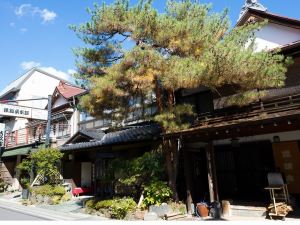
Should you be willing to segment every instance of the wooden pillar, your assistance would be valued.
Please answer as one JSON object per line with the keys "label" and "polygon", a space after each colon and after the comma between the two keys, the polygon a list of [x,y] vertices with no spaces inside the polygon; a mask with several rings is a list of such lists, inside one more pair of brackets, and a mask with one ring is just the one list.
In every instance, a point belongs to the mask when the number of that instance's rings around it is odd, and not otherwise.
{"label": "wooden pillar", "polygon": [[191,205],[193,201],[192,199],[191,190],[192,177],[191,176],[191,167],[190,158],[188,153],[186,149],[183,149],[184,161],[184,172],[186,187],[186,198],[187,212],[188,214],[192,214],[192,210]]}
{"label": "wooden pillar", "polygon": [[211,142],[210,141],[206,147],[207,168],[208,176],[208,184],[209,188],[210,200],[211,202],[215,201],[219,201],[218,191],[217,182],[216,172],[215,163],[214,152],[213,143]]}

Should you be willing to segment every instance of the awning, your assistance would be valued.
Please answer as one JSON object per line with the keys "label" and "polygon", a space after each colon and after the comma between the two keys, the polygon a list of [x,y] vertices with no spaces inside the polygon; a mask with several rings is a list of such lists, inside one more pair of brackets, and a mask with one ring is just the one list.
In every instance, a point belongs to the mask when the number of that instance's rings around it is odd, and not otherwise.
{"label": "awning", "polygon": [[5,152],[2,154],[2,157],[8,157],[20,155],[28,155],[32,148],[33,147],[23,147],[21,148],[10,150],[3,151]]}

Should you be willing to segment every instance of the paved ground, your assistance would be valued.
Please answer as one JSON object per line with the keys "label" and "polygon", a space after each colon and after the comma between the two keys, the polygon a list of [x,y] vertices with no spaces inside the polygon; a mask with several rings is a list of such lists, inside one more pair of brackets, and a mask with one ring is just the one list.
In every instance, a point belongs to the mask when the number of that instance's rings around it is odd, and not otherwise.
{"label": "paved ground", "polygon": [[[19,198],[13,199],[7,199],[2,196],[0,198],[0,220],[35,220],[58,220],[69,221],[92,220],[108,220],[107,218],[81,213],[76,210],[74,210],[78,212],[73,212],[74,208],[69,206],[68,207],[60,206],[49,208],[45,207],[29,206],[25,206],[21,204]],[[1,209],[3,211],[3,217]],[[70,209],[71,210],[67,210],[67,208]]]}
{"label": "paved ground", "polygon": [[[3,220],[55,220],[72,221],[103,220],[108,220],[107,218],[96,216],[94,216],[82,213],[82,199],[78,198],[70,202],[68,202],[58,205],[47,205],[25,206],[21,204],[20,200],[21,200],[20,196],[14,194],[12,195],[0,195],[0,221]],[[265,217],[259,216],[232,216],[229,218],[220,219],[220,220],[237,221],[270,221],[265,219]],[[289,218],[286,218],[287,221],[295,221],[300,222],[299,217],[290,213]],[[188,217],[182,220],[185,221],[193,221],[202,220],[201,218],[193,217]],[[215,220],[212,218],[207,218],[204,220]]]}
{"label": "paved ground", "polygon": [[48,220],[50,219],[35,216],[26,214],[21,212],[10,209],[2,208],[0,205],[0,220],[23,220],[21,221],[28,220]]}

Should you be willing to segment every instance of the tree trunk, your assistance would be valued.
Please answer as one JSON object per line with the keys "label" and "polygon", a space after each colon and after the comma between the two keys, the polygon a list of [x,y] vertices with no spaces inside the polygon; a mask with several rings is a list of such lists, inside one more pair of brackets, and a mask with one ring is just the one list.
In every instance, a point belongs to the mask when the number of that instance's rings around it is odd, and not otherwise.
{"label": "tree trunk", "polygon": [[176,186],[177,181],[178,161],[178,145],[176,141],[177,140],[163,140],[163,147],[165,154],[166,165],[167,169],[168,177],[168,183],[173,193],[172,199],[177,202],[179,201],[177,190],[177,184]]}
{"label": "tree trunk", "polygon": [[[179,201],[177,190],[177,186],[176,184],[177,182],[178,158],[178,145],[177,140],[167,140],[163,138],[163,150],[165,155],[165,159],[168,178],[168,184],[171,189],[173,193],[172,199],[177,202]],[[164,107],[161,90],[157,77],[154,80],[156,99],[156,103],[158,107],[158,111],[159,113],[163,113],[164,109],[162,108]],[[174,104],[174,96],[173,91],[169,90],[167,91],[168,95],[167,97],[168,101],[166,106],[167,106],[169,111],[173,110]],[[167,133],[163,126],[162,131],[163,133]]]}
{"label": "tree trunk", "polygon": [[218,192],[217,181],[215,164],[214,155],[214,148],[212,142],[209,142],[207,146],[206,147],[207,168],[208,174],[208,182],[210,197],[210,202],[217,201],[219,201]]}
{"label": "tree trunk", "polygon": [[184,159],[184,173],[186,185],[186,200],[187,210],[188,214],[192,214],[192,210],[191,206],[193,202],[192,196],[191,193],[191,185],[192,181],[191,172],[191,168],[189,156],[187,151],[185,150],[187,149],[183,149]]}
{"label": "tree trunk", "polygon": [[158,112],[161,113],[163,112],[163,108],[162,99],[161,89],[160,89],[157,77],[155,77],[154,82],[155,87],[156,103],[158,107]]}

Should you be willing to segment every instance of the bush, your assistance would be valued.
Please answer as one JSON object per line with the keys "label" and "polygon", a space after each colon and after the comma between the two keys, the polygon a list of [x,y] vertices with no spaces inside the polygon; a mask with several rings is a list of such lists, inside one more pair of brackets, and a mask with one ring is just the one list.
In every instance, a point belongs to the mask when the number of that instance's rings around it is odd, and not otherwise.
{"label": "bush", "polygon": [[63,196],[66,192],[64,187],[62,186],[55,186],[52,192],[53,192],[53,195]]}
{"label": "bush", "polygon": [[91,200],[87,200],[85,204],[85,207],[89,209],[95,209],[95,207],[96,201],[92,199]]}
{"label": "bush", "polygon": [[57,195],[53,195],[55,196],[51,197],[51,203],[54,205],[59,204],[61,200],[61,196]]}
{"label": "bush", "polygon": [[0,192],[4,192],[7,186],[7,185],[1,177],[0,178]]}
{"label": "bush", "polygon": [[116,199],[112,199],[100,201],[90,200],[87,201],[85,205],[87,209],[94,209],[104,214],[109,214],[110,217],[116,219],[124,219],[127,215],[127,214],[132,212],[136,209],[137,205],[135,201],[131,198],[120,198]]}
{"label": "bush", "polygon": [[151,181],[164,179],[165,178],[163,162],[163,156],[161,148],[148,152],[144,153],[142,156],[126,160],[122,158],[118,158],[112,161],[111,167],[113,168],[114,174],[117,181],[115,185],[115,192],[120,195],[130,196],[135,197],[136,201],[140,197],[142,190],[142,186],[147,183]]}
{"label": "bush", "polygon": [[156,181],[144,186],[144,197],[143,204],[148,207],[148,206],[153,205],[159,205],[170,200],[172,195],[172,191],[168,185],[165,182],[161,181]]}
{"label": "bush", "polygon": [[61,198],[61,201],[66,202],[66,201],[70,201],[72,198],[72,197],[71,193],[67,193],[69,192],[65,193]]}
{"label": "bush", "polygon": [[103,208],[108,209],[113,205],[115,200],[104,200],[102,201],[96,202],[94,206],[94,209],[99,210]]}
{"label": "bush", "polygon": [[36,195],[49,196],[58,196],[62,197],[66,192],[63,186],[59,186],[43,185],[44,186],[40,186],[31,188],[31,192]]}
{"label": "bush", "polygon": [[111,216],[112,218],[119,219],[124,219],[127,215],[128,213],[132,212],[136,209],[137,205],[133,199],[131,198],[122,198],[124,199],[119,199],[115,200],[114,204],[112,206],[111,211],[112,209]]}

